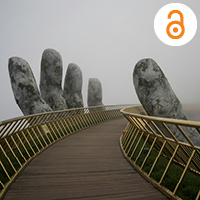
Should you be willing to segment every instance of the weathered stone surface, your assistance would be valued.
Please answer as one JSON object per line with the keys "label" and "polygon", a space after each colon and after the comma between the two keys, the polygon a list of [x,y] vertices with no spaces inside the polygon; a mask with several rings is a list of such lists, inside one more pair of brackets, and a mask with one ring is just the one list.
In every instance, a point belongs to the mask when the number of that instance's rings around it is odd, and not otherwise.
{"label": "weathered stone surface", "polygon": [[[186,120],[188,119],[182,105],[172,89],[167,79],[162,71],[155,61],[151,59],[141,59],[136,65],[133,74],[133,81],[137,95],[141,103],[146,111],[148,115],[153,116],[169,118]],[[194,144],[195,144],[200,146],[200,136],[197,131],[190,128],[186,128],[182,127]],[[178,140],[185,142],[187,141],[185,139],[176,127],[170,124],[169,129],[174,133]],[[168,136],[170,135],[166,131],[161,124],[157,124],[162,131]]]}
{"label": "weathered stone surface", "polygon": [[103,105],[102,100],[102,89],[101,82],[96,78],[89,78],[88,89],[88,104],[89,108],[91,106],[98,106]]}
{"label": "weathered stone surface", "polygon": [[16,102],[20,108],[24,115],[36,114],[37,113],[52,111],[52,110],[48,104],[41,98],[36,82],[31,69],[29,65],[24,59],[17,57],[13,57],[9,59],[9,63],[8,65],[11,84]]}
{"label": "weathered stone surface", "polygon": [[60,55],[56,50],[52,49],[46,49],[43,53],[41,63],[41,68],[40,85],[40,89],[42,98],[46,101],[53,110],[60,110],[67,109],[66,103],[64,98],[63,95],[63,91],[61,86],[62,80],[62,74],[63,68],[62,63],[62,59]]}
{"label": "weathered stone surface", "polygon": [[78,65],[74,64],[75,63],[70,63],[68,66],[68,67],[65,78],[64,87],[64,96],[68,108],[76,108],[83,107],[82,89],[82,82],[83,82],[82,78],[82,74],[81,70]]}

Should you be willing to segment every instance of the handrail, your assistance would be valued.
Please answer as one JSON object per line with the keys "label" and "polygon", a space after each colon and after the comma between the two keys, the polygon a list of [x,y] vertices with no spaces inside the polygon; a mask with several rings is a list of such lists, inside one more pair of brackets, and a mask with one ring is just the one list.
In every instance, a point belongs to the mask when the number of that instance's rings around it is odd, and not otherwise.
{"label": "handrail", "polygon": [[26,165],[36,156],[48,147],[57,141],[69,135],[78,131],[99,123],[118,118],[123,116],[120,110],[129,105],[111,105],[107,106],[98,106],[72,109],[57,111],[43,113],[20,117],[0,122],[0,200],[4,196],[9,186],[12,182]]}
{"label": "handrail", "polygon": [[[184,194],[183,188],[189,179],[188,177],[195,177],[200,181],[200,147],[195,145],[187,135],[183,127],[191,127],[200,133],[200,122],[173,119],[148,116],[142,106],[136,106],[127,108],[121,110],[121,112],[129,122],[120,140],[122,150],[127,159],[140,174],[170,198],[173,199],[179,199],[184,198]],[[177,129],[184,139],[184,141],[179,141],[171,129],[172,125]],[[192,198],[198,200],[200,196],[200,184],[195,190]],[[194,185],[195,183],[195,179],[193,179]]]}

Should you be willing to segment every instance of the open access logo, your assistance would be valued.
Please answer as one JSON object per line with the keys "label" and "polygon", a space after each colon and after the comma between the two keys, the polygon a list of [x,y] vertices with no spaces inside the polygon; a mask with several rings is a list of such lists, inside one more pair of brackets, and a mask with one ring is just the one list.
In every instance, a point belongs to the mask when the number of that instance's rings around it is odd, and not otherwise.
{"label": "open access logo", "polygon": [[154,21],[154,29],[157,36],[162,42],[168,45],[173,46],[180,46],[185,44],[189,42],[194,36],[197,30],[197,20],[195,15],[193,11],[187,6],[183,4],[177,3],[172,3],[166,5],[159,10],[156,15]]}

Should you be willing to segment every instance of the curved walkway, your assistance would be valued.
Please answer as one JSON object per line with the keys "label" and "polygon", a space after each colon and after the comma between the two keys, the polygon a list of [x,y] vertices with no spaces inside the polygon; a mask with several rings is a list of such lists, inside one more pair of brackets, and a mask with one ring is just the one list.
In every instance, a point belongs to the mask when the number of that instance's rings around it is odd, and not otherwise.
{"label": "curved walkway", "polygon": [[167,198],[139,175],[124,158],[119,145],[119,139],[128,121],[124,119],[119,119],[94,126],[79,132],[56,143],[34,159],[25,169],[12,185],[4,199],[7,200],[23,200],[27,199],[34,200],[46,200],[55,199],[59,200],[70,199],[102,200],[107,199],[111,200],[116,199],[128,199],[132,200],[137,199],[158,200]]}

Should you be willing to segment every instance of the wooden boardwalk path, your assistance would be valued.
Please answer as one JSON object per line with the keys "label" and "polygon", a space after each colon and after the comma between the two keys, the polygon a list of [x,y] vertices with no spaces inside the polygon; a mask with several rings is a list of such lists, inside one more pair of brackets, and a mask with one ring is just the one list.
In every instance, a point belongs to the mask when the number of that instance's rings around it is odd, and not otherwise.
{"label": "wooden boardwalk path", "polygon": [[119,144],[120,135],[121,135],[128,121],[124,119],[118,119],[94,126],[79,132],[56,143],[34,159],[24,170],[12,185],[4,199],[7,200],[41,200],[48,200],[83,199],[87,200],[122,199],[138,200],[142,199],[153,200],[168,199],[149,183],[144,180],[132,167],[123,156]]}

